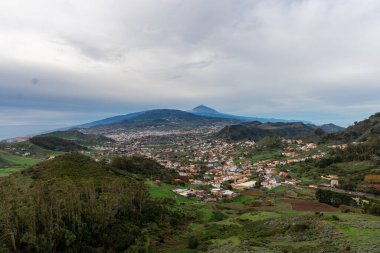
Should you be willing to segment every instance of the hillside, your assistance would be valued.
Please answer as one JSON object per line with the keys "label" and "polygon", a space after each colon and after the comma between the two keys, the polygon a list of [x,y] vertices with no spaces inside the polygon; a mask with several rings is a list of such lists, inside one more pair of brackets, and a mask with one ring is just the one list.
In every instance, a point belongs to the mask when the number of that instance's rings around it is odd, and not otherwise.
{"label": "hillside", "polygon": [[144,111],[140,112],[132,113],[124,115],[120,115],[103,119],[80,125],[72,127],[75,128],[89,128],[98,126],[114,124],[119,123],[137,116],[140,114],[144,113]]}
{"label": "hillside", "polygon": [[210,117],[224,119],[231,119],[243,121],[250,121],[269,122],[297,122],[294,120],[279,119],[273,118],[265,118],[255,117],[241,116],[229,114],[221,113],[209,107],[202,105],[200,105],[190,110],[187,111],[196,115]]}
{"label": "hillside", "polygon": [[349,142],[352,141],[362,141],[366,140],[371,137],[380,136],[380,113],[377,113],[362,121],[357,122],[353,125],[337,133],[329,134],[325,136],[323,140],[326,141]]}
{"label": "hillside", "polygon": [[320,126],[317,127],[321,128],[325,133],[336,133],[341,131],[345,129],[346,128],[342,127],[336,125],[332,123],[328,123],[330,124],[324,124]]}
{"label": "hillside", "polygon": [[42,179],[61,178],[68,177],[75,181],[86,180],[90,178],[94,179],[99,182],[104,182],[104,180],[118,177],[137,178],[143,179],[145,178],[166,180],[172,182],[179,174],[172,172],[154,161],[146,158],[134,156],[135,157],[115,157],[110,164],[98,162],[85,155],[75,152],[62,155],[50,160],[39,163],[29,168],[22,172],[24,175],[28,175],[35,179]]}
{"label": "hillside", "polygon": [[157,109],[136,114],[121,122],[104,125],[100,125],[93,127],[85,131],[99,133],[107,133],[116,129],[122,129],[130,131],[142,131],[146,130],[159,131],[182,130],[191,130],[198,127],[203,127],[224,126],[230,124],[235,124],[242,121],[230,119],[224,119],[202,116],[196,115],[191,113],[178,110],[164,109]]}
{"label": "hillside", "polygon": [[180,225],[184,223],[183,216],[170,202],[162,202],[152,199],[143,182],[134,179],[114,172],[110,165],[96,162],[88,157],[78,153],[70,153],[48,161],[42,162],[26,170],[20,175],[15,175],[5,178],[0,178],[0,198],[4,207],[0,213],[0,234],[5,235],[0,243],[0,252],[155,252],[156,245]]}
{"label": "hillside", "polygon": [[108,143],[112,143],[115,141],[111,139],[101,135],[89,134],[85,134],[77,130],[68,130],[66,131],[56,131],[40,135],[38,136],[41,137],[57,137],[63,139],[74,141],[79,144],[88,146],[101,144]]}
{"label": "hillside", "polygon": [[73,151],[86,150],[87,148],[78,144],[75,142],[71,140],[67,140],[62,138],[51,136],[37,136],[31,138],[30,141],[33,144],[49,150],[58,151],[68,152]]}
{"label": "hillside", "polygon": [[85,180],[91,178],[99,180],[105,180],[108,178],[116,177],[116,173],[112,172],[112,168],[108,165],[106,165],[96,162],[89,157],[78,153],[68,153],[61,156],[56,157],[56,158],[39,163],[23,171],[22,174],[30,176],[34,179],[41,179],[46,180],[54,178],[60,178],[67,177],[73,180],[78,181]]}
{"label": "hillside", "polygon": [[306,136],[314,134],[315,129],[305,124],[300,122],[290,123],[261,123],[257,121],[252,122],[248,122],[243,124],[226,126],[220,131],[216,135],[216,137],[228,140],[238,140],[249,139],[257,141],[266,136],[273,135],[283,137],[291,137]]}
{"label": "hillside", "polygon": [[[76,126],[72,128],[81,129],[99,127],[106,127],[110,125],[125,125],[128,121],[129,125],[139,122],[144,127],[151,125],[152,127],[156,127],[161,124],[167,124],[176,118],[189,121],[194,126],[199,126],[222,123],[226,121],[231,123],[231,121],[235,122],[248,121],[273,122],[297,122],[292,120],[270,118],[250,117],[221,113],[209,107],[201,105],[189,110],[185,111],[170,109],[159,109],[137,112],[111,117]],[[142,121],[147,121],[143,125]],[[167,120],[168,122],[162,121],[160,120]],[[178,129],[181,126],[177,126]]]}
{"label": "hillside", "polygon": [[159,164],[153,160],[152,160],[137,156],[131,157],[117,157],[112,160],[111,166],[119,171],[123,171],[137,175],[143,178],[158,179],[166,181],[170,183],[174,181],[174,179],[179,177],[178,173],[170,170]]}
{"label": "hillside", "polygon": [[9,164],[5,159],[0,156],[0,167],[6,166],[10,165]]}

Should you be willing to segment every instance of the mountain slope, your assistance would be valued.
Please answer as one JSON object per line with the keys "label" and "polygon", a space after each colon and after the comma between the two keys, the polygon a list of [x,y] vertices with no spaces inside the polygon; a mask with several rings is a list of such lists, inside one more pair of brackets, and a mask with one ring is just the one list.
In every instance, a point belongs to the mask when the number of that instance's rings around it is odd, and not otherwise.
{"label": "mountain slope", "polygon": [[225,119],[232,119],[244,121],[251,121],[270,122],[298,122],[294,120],[277,119],[273,118],[267,118],[251,117],[228,114],[221,113],[209,107],[202,105],[200,105],[188,111],[189,112],[197,115],[211,117]]}
{"label": "mountain slope", "polygon": [[211,117],[201,116],[179,110],[165,109],[158,109],[138,113],[133,115],[129,115],[128,118],[120,122],[104,125],[98,125],[90,128],[86,131],[106,134],[118,129],[122,129],[130,131],[144,131],[148,130],[153,131],[188,130],[191,130],[200,127],[210,127],[219,126],[221,127],[230,124],[235,124],[240,122],[239,120],[215,118]]}
{"label": "mountain slope", "polygon": [[29,141],[33,144],[42,148],[54,151],[58,151],[69,152],[74,151],[87,150],[87,148],[83,146],[80,145],[74,141],[61,138],[53,136],[34,136],[36,137],[32,137]]}
{"label": "mountain slope", "polygon": [[363,141],[371,137],[380,136],[380,112],[379,112],[362,121],[358,122],[351,126],[337,133],[329,134],[325,138],[326,140],[333,141],[341,141],[345,142],[354,141]]}
{"label": "mountain slope", "polygon": [[226,126],[220,131],[215,135],[219,138],[222,138],[228,140],[236,140],[251,139],[257,141],[266,136],[274,135],[284,137],[292,137],[305,136],[312,135],[315,130],[311,127],[300,122],[290,123],[270,123],[272,122],[263,123],[255,121],[253,122],[248,122],[243,124]]}
{"label": "mountain slope", "polygon": [[56,178],[62,178],[67,177],[76,181],[86,180],[92,178],[100,182],[108,179],[118,177],[112,170],[111,166],[96,162],[89,157],[79,153],[73,153],[68,153],[57,157],[51,160],[44,161],[33,166],[23,171],[22,174],[31,176],[34,179],[42,179],[46,180]]}
{"label": "mountain slope", "polygon": [[73,127],[74,128],[89,128],[103,125],[107,125],[119,123],[137,116],[140,114],[142,114],[146,111],[141,111],[143,112],[137,112],[124,115],[120,115],[108,118],[107,118],[84,124]]}
{"label": "mountain slope", "polygon": [[68,140],[74,141],[82,145],[94,145],[114,142],[114,140],[101,135],[89,134],[85,134],[77,130],[70,130],[66,131],[56,131],[45,134],[39,135],[39,137],[56,137]]}
{"label": "mountain slope", "polygon": [[53,159],[41,162],[29,168],[22,172],[24,175],[28,175],[35,179],[43,179],[62,178],[67,177],[77,181],[87,180],[87,179],[91,178],[100,183],[105,180],[120,177],[131,179],[141,179],[148,178],[165,180],[172,183],[177,176],[178,178],[178,174],[164,167],[153,160],[147,158],[134,156],[132,157],[117,157],[113,158],[111,164],[97,162],[89,157],[80,153],[72,152],[57,157]]}
{"label": "mountain slope", "polygon": [[345,129],[346,128],[342,127],[336,125],[332,123],[328,123],[330,124],[324,124],[318,127],[321,128],[324,132],[329,133],[336,133],[341,131]]}
{"label": "mountain slope", "polygon": [[[209,107],[202,105],[200,105],[188,111],[175,110],[169,109],[159,109],[137,112],[124,115],[120,115],[80,125],[72,127],[82,129],[103,126],[115,125],[124,123],[128,122],[128,123],[140,121],[140,122],[144,121],[160,120],[164,119],[167,121],[173,121],[175,116],[182,121],[186,120],[197,121],[206,123],[206,119],[201,117],[206,117],[209,123],[211,123],[207,125],[213,124],[216,122],[220,123],[224,121],[232,123],[234,122],[237,123],[240,121],[249,121],[272,122],[297,122],[293,120],[289,120],[270,118],[248,117],[221,113]],[[189,114],[196,116],[199,117],[193,117]],[[220,121],[215,121],[216,118]],[[163,123],[164,121],[160,122]]]}

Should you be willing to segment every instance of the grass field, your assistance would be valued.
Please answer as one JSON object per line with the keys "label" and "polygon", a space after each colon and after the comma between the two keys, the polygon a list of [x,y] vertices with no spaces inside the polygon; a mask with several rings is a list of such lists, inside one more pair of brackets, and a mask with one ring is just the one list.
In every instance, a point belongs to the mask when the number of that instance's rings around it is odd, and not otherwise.
{"label": "grass field", "polygon": [[2,163],[2,165],[0,165],[0,176],[6,176],[13,173],[18,172],[39,162],[43,160],[42,159],[29,157],[18,156],[10,154],[9,153],[4,151],[0,151],[0,156]]}
{"label": "grass field", "polygon": [[152,181],[147,180],[145,183],[148,187],[149,192],[152,198],[174,198],[175,196],[175,195],[172,191],[173,187],[174,186],[163,183],[162,183],[159,185]]}
{"label": "grass field", "polygon": [[[183,208],[192,212],[197,212],[199,217],[189,224],[180,235],[173,237],[168,245],[162,244],[162,252],[248,252],[372,252],[376,252],[380,247],[380,217],[356,213],[343,213],[338,209],[331,209],[332,212],[321,215],[315,214],[315,210],[319,207],[317,202],[310,199],[314,192],[307,189],[296,189],[289,187],[281,187],[272,191],[256,190],[254,192],[246,191],[238,198],[230,202],[219,202],[215,204],[196,202],[188,202]],[[192,236],[198,237],[200,244],[197,250],[191,250],[187,248],[187,240]],[[290,191],[295,194],[296,203],[302,207],[293,210],[292,205],[286,201],[284,197]],[[213,216],[214,212],[220,212],[225,216],[220,220],[214,220]],[[304,210],[303,203],[311,210]],[[338,220],[332,219],[333,215],[339,217]],[[272,204],[267,206],[268,199]],[[167,190],[166,186],[160,189]],[[258,206],[257,202],[263,204]]]}
{"label": "grass field", "polygon": [[358,252],[364,249],[370,250],[362,252],[379,252],[380,246],[380,218],[378,217],[364,214],[344,213],[340,213],[336,215],[340,220],[333,220],[329,219],[331,215],[326,217],[327,221],[326,222],[335,228],[347,238],[351,246],[351,250]]}
{"label": "grass field", "polygon": [[19,172],[20,171],[24,169],[25,168],[16,168],[18,167],[14,168],[10,167],[11,168],[0,168],[0,177],[5,176],[7,176],[13,173]]}
{"label": "grass field", "polygon": [[264,150],[266,151],[262,151],[253,155],[250,159],[253,162],[259,162],[265,160],[274,160],[279,159],[282,157],[279,150]]}
{"label": "grass field", "polygon": [[177,196],[172,190],[176,188],[185,188],[187,187],[179,186],[175,186],[168,184],[163,183],[157,184],[154,182],[150,180],[146,180],[145,183],[148,189],[149,193],[152,198],[168,198],[175,199],[177,203],[182,203],[195,202],[192,200],[181,196]]}

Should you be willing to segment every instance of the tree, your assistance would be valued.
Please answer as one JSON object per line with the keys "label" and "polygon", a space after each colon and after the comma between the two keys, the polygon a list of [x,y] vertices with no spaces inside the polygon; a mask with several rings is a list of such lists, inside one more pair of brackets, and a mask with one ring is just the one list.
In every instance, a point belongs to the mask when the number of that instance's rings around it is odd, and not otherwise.
{"label": "tree", "polygon": [[199,242],[197,238],[194,236],[193,236],[189,238],[188,243],[188,248],[191,249],[195,249],[199,246]]}
{"label": "tree", "polygon": [[319,136],[323,136],[325,133],[325,131],[323,129],[319,128],[318,128],[314,131],[315,135]]}

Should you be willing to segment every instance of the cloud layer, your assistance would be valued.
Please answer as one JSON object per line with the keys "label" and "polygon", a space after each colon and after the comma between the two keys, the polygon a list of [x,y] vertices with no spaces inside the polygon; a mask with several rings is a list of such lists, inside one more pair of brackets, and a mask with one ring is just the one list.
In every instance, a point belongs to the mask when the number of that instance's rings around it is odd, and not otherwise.
{"label": "cloud layer", "polygon": [[255,0],[143,0],[55,1],[41,0],[29,1],[13,0],[0,2],[0,115],[3,125],[10,125],[21,121],[26,124],[45,122],[58,125],[84,122],[104,116],[144,109],[162,107],[186,109],[201,103],[211,105],[224,112],[249,115],[300,118],[317,122],[334,122],[344,124],[366,117],[380,108],[380,15],[380,2],[376,0]]}

